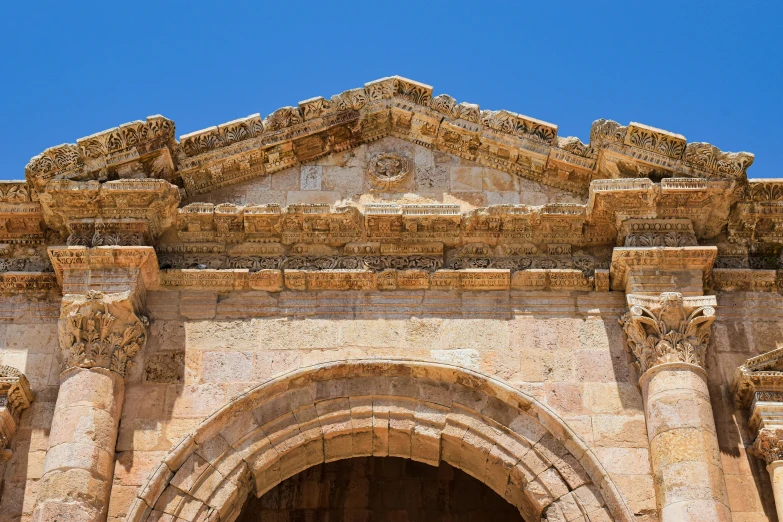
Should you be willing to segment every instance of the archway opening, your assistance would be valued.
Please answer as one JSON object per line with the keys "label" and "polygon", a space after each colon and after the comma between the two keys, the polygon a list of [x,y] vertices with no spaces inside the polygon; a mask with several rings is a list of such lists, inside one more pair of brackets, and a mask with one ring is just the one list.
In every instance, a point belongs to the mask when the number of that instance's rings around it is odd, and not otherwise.
{"label": "archway opening", "polygon": [[518,510],[485,484],[463,471],[443,461],[438,467],[404,458],[384,457],[356,457],[313,466],[285,480],[258,498],[251,495],[244,505],[236,522],[501,522],[524,522]]}
{"label": "archway opening", "polygon": [[605,470],[582,440],[553,412],[533,398],[478,373],[443,364],[377,359],[327,363],[282,375],[240,394],[205,420],[169,452],[140,489],[135,502],[126,517],[127,522],[153,522],[170,515],[187,522],[235,522],[248,497],[261,497],[284,481],[316,465],[360,457],[403,458],[439,467],[442,462],[461,470],[486,485],[517,509],[526,521],[632,521],[634,517]]}

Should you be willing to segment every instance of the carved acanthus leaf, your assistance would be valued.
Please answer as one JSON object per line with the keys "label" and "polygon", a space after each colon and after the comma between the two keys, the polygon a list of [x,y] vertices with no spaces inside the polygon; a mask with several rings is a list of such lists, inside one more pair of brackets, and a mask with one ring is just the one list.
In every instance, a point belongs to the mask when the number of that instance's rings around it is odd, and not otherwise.
{"label": "carved acanthus leaf", "polygon": [[117,301],[98,292],[92,292],[76,303],[63,305],[60,327],[60,339],[64,369],[77,367],[88,368],[99,367],[108,369],[117,373],[124,377],[132,364],[132,359],[146,342],[148,322],[145,316],[136,316],[127,300]]}
{"label": "carved acanthus leaf", "polygon": [[649,369],[660,364],[675,362],[689,363],[703,367],[710,336],[710,327],[715,318],[715,308],[709,304],[698,306],[688,306],[681,293],[666,292],[661,294],[656,302],[651,300],[643,304],[629,296],[630,311],[621,317],[620,322],[626,335],[628,351],[633,354],[639,375],[643,375]]}
{"label": "carved acanthus leaf", "polygon": [[783,429],[771,428],[765,428],[760,430],[754,443],[748,451],[755,456],[764,460],[768,465],[775,461],[783,460]]}

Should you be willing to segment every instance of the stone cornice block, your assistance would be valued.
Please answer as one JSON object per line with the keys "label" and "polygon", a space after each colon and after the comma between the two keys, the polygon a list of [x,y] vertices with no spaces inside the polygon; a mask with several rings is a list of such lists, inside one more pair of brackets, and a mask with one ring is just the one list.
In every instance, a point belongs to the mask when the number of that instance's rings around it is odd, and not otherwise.
{"label": "stone cornice block", "polygon": [[705,277],[709,276],[717,254],[717,247],[711,246],[696,246],[694,247],[619,247],[614,249],[610,269],[611,289],[618,291],[624,291],[627,285],[629,271],[636,269],[653,269],[662,271],[671,270],[701,270]]}
{"label": "stone cornice block", "polygon": [[134,246],[148,243],[175,222],[180,196],[178,188],[164,179],[123,179],[100,183],[96,181],[78,182],[64,179],[49,182],[40,198],[47,226],[68,235],[68,245],[98,246],[113,245]]}
{"label": "stone cornice block", "polygon": [[169,180],[173,179],[175,169],[171,150],[176,149],[175,130],[174,122],[159,115],[146,117],[146,121],[134,121],[77,140],[77,144],[65,144],[50,148],[31,159],[25,168],[25,177],[38,191],[42,191],[49,181],[58,179],[89,180],[105,180],[113,176],[121,178],[138,177],[154,177]]}
{"label": "stone cornice block", "polygon": [[731,385],[731,389],[735,399],[736,408],[748,408],[758,399],[757,392],[765,392],[769,394],[761,398],[768,402],[773,399],[783,402],[783,346],[769,352],[748,359],[736,371]]}
{"label": "stone cornice block", "polygon": [[[72,247],[48,247],[48,253],[59,284],[63,286],[63,279],[65,271],[87,271],[108,269],[112,270],[133,269],[138,270],[138,275],[146,289],[158,288],[160,275],[156,253],[152,247],[132,247],[118,246],[89,248],[81,246]],[[135,276],[131,279],[136,280]]]}

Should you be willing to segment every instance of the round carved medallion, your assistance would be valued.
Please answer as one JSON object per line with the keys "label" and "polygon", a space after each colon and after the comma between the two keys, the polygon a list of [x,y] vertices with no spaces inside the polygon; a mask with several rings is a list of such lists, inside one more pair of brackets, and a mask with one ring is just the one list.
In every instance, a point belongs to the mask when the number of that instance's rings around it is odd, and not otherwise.
{"label": "round carved medallion", "polygon": [[400,184],[408,177],[412,169],[411,160],[405,156],[395,153],[389,152],[385,152],[377,155],[373,158],[370,164],[369,174],[374,183],[380,188],[384,189],[388,189]]}

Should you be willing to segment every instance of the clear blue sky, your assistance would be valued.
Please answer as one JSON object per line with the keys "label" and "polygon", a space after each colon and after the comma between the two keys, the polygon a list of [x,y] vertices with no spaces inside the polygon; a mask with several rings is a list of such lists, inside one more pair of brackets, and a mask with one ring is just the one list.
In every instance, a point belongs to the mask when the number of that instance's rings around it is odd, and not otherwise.
{"label": "clear blue sky", "polygon": [[783,1],[736,1],[500,2],[486,1],[412,2],[402,0],[341,2],[205,2],[193,0],[146,2],[4,2],[0,28],[0,95],[3,119],[0,140],[0,179],[19,179],[29,158],[49,147],[160,112],[177,123],[177,136],[257,112],[265,116],[278,107],[319,95],[328,96],[377,78],[397,74],[433,85],[436,94],[445,93],[488,109],[507,109],[558,124],[560,136],[575,135],[587,142],[592,120],[609,117],[625,124],[636,121],[684,134],[689,141],[708,141],[727,151],[747,150],[757,155],[749,177],[783,177]]}

